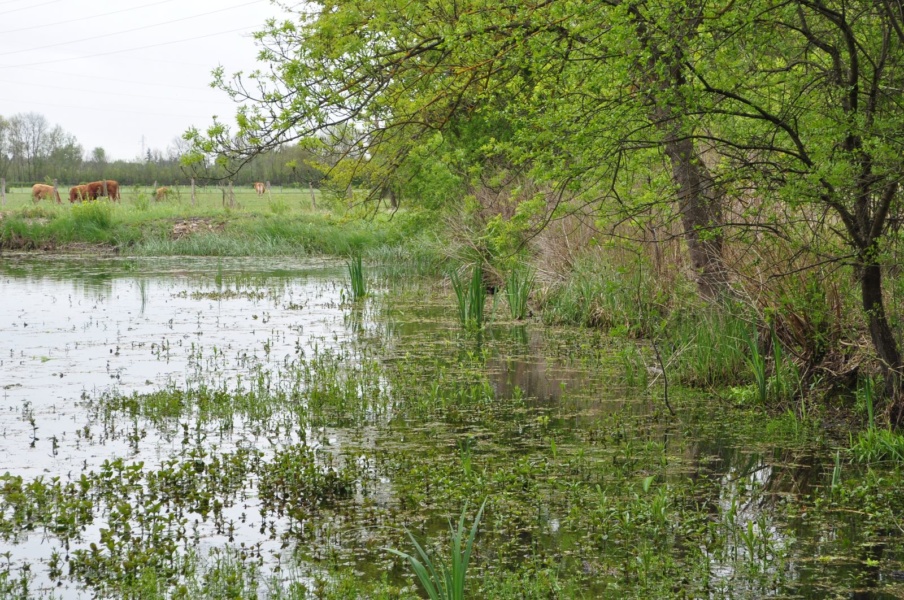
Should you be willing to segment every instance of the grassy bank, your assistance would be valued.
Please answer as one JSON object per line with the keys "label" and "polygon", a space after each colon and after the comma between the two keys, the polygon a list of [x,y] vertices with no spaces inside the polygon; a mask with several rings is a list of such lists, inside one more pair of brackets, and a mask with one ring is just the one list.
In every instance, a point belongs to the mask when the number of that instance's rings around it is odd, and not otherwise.
{"label": "grassy bank", "polygon": [[62,250],[95,246],[97,250],[111,249],[133,255],[260,256],[337,255],[341,256],[371,252],[405,243],[424,231],[424,222],[416,215],[401,213],[392,216],[380,213],[375,216],[355,212],[340,202],[316,194],[318,208],[314,208],[310,191],[276,189],[260,197],[252,190],[234,190],[235,200],[231,201],[217,188],[197,189],[194,203],[189,188],[180,188],[166,200],[157,202],[149,188],[125,188],[119,205],[105,201],[70,204],[32,203],[27,189],[12,189],[7,197],[7,203],[0,213],[0,248],[15,249]]}

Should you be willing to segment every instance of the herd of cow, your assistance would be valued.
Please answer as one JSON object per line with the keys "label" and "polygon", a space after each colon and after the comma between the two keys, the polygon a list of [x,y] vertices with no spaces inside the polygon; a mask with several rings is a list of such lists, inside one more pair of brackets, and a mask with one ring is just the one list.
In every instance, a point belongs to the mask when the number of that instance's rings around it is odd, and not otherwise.
{"label": "herd of cow", "polygon": [[[70,202],[89,200],[94,200],[105,196],[114,201],[121,201],[118,182],[111,180],[101,180],[82,185],[77,185],[70,188],[69,195]],[[32,188],[32,198],[35,203],[45,198],[54,200],[58,203],[62,203],[59,192],[54,186],[45,184],[35,184]]]}
{"label": "herd of cow", "polygon": [[[71,203],[97,199],[105,196],[114,201],[121,201],[118,182],[114,180],[101,180],[71,187],[69,193],[69,199]],[[54,199],[57,203],[61,203],[60,194],[54,186],[45,184],[35,184],[32,188],[32,198],[35,203],[45,198]],[[168,187],[160,187],[155,192],[155,199],[159,201],[165,199],[172,193]],[[258,196],[262,196],[268,187],[262,182],[255,182],[253,186]]]}

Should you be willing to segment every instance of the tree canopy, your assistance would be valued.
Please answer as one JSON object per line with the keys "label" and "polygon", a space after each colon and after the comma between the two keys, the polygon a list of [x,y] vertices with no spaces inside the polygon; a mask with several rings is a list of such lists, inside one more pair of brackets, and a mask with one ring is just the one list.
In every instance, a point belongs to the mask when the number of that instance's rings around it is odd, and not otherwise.
{"label": "tree canopy", "polygon": [[205,132],[189,132],[196,151],[239,162],[288,142],[301,142],[340,129],[355,165],[370,164],[370,176],[397,177],[433,156],[470,173],[503,169],[520,173],[540,186],[547,201],[538,204],[522,197],[524,207],[551,215],[577,203],[643,225],[644,216],[665,213],[680,222],[691,268],[702,296],[714,299],[732,293],[733,281],[723,250],[728,237],[750,243],[764,235],[787,241],[814,259],[853,265],[861,288],[863,313],[891,395],[900,396],[901,357],[883,306],[881,261],[891,224],[898,222],[904,157],[904,105],[901,101],[904,53],[904,4],[899,0],[656,0],[529,0],[515,3],[484,0],[331,0],[305,4],[310,9],[270,23],[257,36],[265,69],[229,78],[222,69],[216,72],[216,84],[243,104],[232,127],[217,121]]}

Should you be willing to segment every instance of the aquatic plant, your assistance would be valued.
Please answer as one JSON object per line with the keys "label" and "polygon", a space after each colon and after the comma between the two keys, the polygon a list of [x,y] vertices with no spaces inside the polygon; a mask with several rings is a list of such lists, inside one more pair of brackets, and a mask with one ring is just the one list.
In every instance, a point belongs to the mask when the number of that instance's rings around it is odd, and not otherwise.
{"label": "aquatic plant", "polygon": [[765,404],[767,399],[767,383],[766,360],[759,348],[757,332],[754,330],[745,337],[750,353],[745,358],[750,368],[756,383],[756,388],[758,393],[757,398],[761,404]]}
{"label": "aquatic plant", "polygon": [[390,552],[407,560],[427,594],[431,600],[464,600],[467,570],[478,528],[487,500],[485,499],[476,515],[466,539],[465,517],[467,512],[466,504],[455,528],[450,523],[451,545],[450,563],[448,565],[438,557],[431,557],[410,532],[406,530],[417,552],[417,556],[389,548],[384,548]]}
{"label": "aquatic plant", "polygon": [[875,419],[874,402],[874,384],[872,378],[867,377],[861,383],[857,391],[858,398],[863,404],[867,412],[868,423],[866,431],[859,432],[855,441],[851,439],[850,450],[856,461],[864,463],[873,463],[884,461],[904,462],[904,436],[890,429],[877,427]]}
{"label": "aquatic plant", "polygon": [[346,263],[349,275],[349,279],[350,291],[352,300],[357,301],[363,299],[367,294],[361,255],[353,256],[350,261]]}
{"label": "aquatic plant", "polygon": [[483,272],[480,265],[475,265],[472,270],[471,277],[466,287],[455,270],[450,272],[450,277],[457,301],[459,319],[462,325],[468,328],[482,329],[484,322],[484,309],[486,294],[486,289],[483,282]]}
{"label": "aquatic plant", "polygon": [[518,265],[509,274],[506,280],[504,288],[512,319],[517,320],[523,320],[527,314],[527,303],[535,281],[535,270],[530,267]]}

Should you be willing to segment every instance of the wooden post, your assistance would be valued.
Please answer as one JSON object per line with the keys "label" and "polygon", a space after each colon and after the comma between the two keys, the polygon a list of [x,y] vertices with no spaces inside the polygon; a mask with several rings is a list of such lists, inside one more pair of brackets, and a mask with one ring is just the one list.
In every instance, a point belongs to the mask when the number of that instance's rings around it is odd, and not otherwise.
{"label": "wooden post", "polygon": [[58,184],[58,180],[54,178],[53,182],[53,186],[52,195],[50,202],[57,201],[58,204],[61,203],[58,192],[57,188]]}
{"label": "wooden post", "polygon": [[5,184],[6,186],[5,178],[0,178],[0,202],[2,206],[6,206],[6,201]]}
{"label": "wooden post", "polygon": [[265,185],[268,193],[268,198],[272,203],[272,196],[271,185],[269,181],[266,181]]}
{"label": "wooden post", "polygon": [[192,206],[195,206],[196,202],[195,187],[195,179],[191,177],[191,200]]}
{"label": "wooden post", "polygon": [[233,182],[234,181],[230,180],[228,189],[229,201],[230,208],[234,208],[236,204],[233,187]]}
{"label": "wooden post", "polygon": [[109,198],[108,193],[107,181],[108,180],[104,179],[102,180],[103,196],[104,196]]}
{"label": "wooden post", "polygon": [[312,182],[309,181],[309,187],[311,195],[312,203],[312,207],[315,211],[316,209],[316,198]]}

